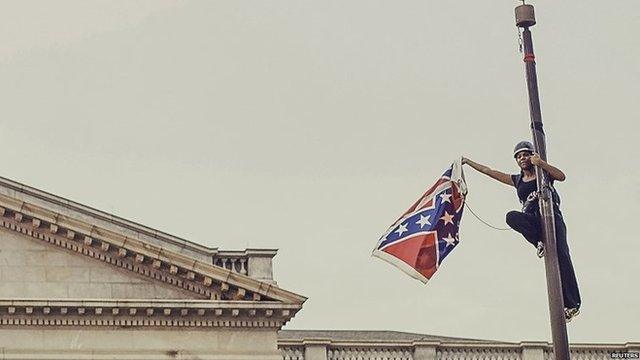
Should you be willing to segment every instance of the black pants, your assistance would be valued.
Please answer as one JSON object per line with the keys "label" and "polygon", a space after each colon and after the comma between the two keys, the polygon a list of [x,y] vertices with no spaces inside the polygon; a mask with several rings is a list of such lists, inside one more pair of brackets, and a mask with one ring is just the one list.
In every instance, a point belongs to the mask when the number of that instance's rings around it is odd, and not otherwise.
{"label": "black pants", "polygon": [[[564,306],[570,308],[579,308],[581,303],[580,295],[576,278],[572,264],[569,249],[566,238],[566,226],[561,215],[555,214],[556,243],[562,287]],[[543,241],[542,236],[542,229],[539,214],[533,214],[516,211],[510,211],[506,216],[506,221],[509,226],[524,236],[526,240],[536,248],[538,241]]]}

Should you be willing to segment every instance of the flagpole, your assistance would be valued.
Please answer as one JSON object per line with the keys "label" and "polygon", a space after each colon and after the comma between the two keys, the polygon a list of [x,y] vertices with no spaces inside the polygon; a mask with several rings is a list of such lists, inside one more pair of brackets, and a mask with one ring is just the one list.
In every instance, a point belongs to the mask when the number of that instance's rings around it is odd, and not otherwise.
{"label": "flagpole", "polygon": [[[536,166],[536,180],[540,194],[539,198],[545,249],[545,265],[551,326],[553,346],[556,360],[569,360],[569,350],[563,303],[561,281],[557,253],[552,195],[549,186],[549,173]],[[532,133],[535,150],[543,160],[547,161],[545,135],[543,128],[538,88],[535,58],[531,32],[528,28],[536,24],[533,6],[527,4],[523,4],[515,8],[516,20],[516,25],[523,30],[524,59],[526,71],[526,78],[529,96],[529,103]]]}

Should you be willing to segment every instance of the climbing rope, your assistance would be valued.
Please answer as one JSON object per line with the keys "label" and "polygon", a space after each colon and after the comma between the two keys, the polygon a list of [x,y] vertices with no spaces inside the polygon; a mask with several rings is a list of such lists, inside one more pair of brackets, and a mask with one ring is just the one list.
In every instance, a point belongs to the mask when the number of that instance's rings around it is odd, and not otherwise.
{"label": "climbing rope", "polygon": [[487,226],[496,230],[506,231],[507,230],[513,230],[510,228],[499,228],[492,225],[488,223],[479,217],[469,206],[468,200],[466,200],[465,203],[465,207],[469,209],[472,214],[480,221]]}

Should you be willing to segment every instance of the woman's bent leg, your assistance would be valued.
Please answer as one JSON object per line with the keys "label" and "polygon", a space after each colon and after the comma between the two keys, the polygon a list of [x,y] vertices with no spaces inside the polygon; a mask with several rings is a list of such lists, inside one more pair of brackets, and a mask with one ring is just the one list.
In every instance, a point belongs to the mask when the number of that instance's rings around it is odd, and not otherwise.
{"label": "woman's bent leg", "polygon": [[529,243],[536,247],[538,242],[542,240],[540,229],[540,222],[539,217],[534,214],[530,214],[517,211],[511,211],[506,214],[506,221],[509,226],[516,231],[522,234]]}

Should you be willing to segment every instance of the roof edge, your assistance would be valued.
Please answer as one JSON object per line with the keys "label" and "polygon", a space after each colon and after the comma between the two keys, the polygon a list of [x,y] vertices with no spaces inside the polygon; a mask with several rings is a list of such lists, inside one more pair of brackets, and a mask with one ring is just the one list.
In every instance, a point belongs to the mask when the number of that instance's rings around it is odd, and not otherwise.
{"label": "roof edge", "polygon": [[[516,343],[492,340],[463,338],[447,336],[440,336],[400,331],[386,330],[304,330],[284,329],[279,331],[279,342],[295,344],[296,343],[302,343],[310,339],[325,339],[336,345],[356,344],[367,345],[379,344],[383,345],[396,344],[402,344],[402,346],[407,346],[416,343],[446,342],[449,343],[453,342],[466,344],[489,343],[496,345],[515,345]],[[352,338],[344,337],[350,333],[357,335],[374,335],[373,337],[361,337],[355,336]],[[393,338],[387,339],[383,339],[383,334],[394,334]],[[287,333],[291,334],[300,333],[301,336],[295,336],[285,337]],[[374,336],[380,335],[378,339]]]}
{"label": "roof edge", "polygon": [[[154,268],[164,267],[169,273],[190,280],[197,274],[201,275],[203,284],[207,288],[213,286],[214,279],[218,287],[228,289],[228,285],[233,285],[247,290],[251,292],[288,303],[303,304],[307,298],[266,282],[214,265],[208,257],[204,259],[140,239],[130,237],[114,230],[106,229],[89,221],[56,212],[42,204],[35,205],[10,194],[5,194],[0,191],[0,203],[3,217],[7,208],[14,213],[14,220],[3,220],[3,226],[60,246],[64,246],[85,255],[100,258],[100,252],[118,252],[112,256],[122,257],[133,256],[138,262],[151,261]],[[23,219],[23,214],[33,218],[27,228],[19,224]],[[58,236],[59,229],[66,229],[66,236]],[[49,235],[44,235],[42,227],[48,227]],[[116,260],[116,264],[126,264]],[[108,257],[102,257],[104,262]]]}
{"label": "roof edge", "polygon": [[187,247],[192,251],[208,257],[211,257],[219,252],[218,247],[208,247],[186,239],[149,227],[100,210],[53,194],[0,176],[0,186],[49,203],[107,222],[125,229],[135,231],[156,239],[170,243],[183,248]]}

